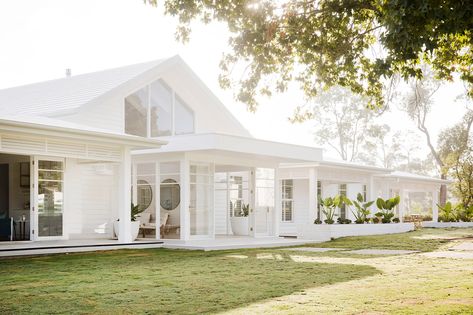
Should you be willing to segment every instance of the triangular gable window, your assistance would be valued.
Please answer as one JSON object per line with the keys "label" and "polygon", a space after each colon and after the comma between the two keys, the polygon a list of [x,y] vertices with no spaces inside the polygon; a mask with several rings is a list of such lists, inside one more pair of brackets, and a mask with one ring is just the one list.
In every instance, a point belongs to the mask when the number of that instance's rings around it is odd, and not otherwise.
{"label": "triangular gable window", "polygon": [[155,137],[194,133],[194,113],[189,107],[162,79],[156,81],[125,98],[125,133],[145,137]]}

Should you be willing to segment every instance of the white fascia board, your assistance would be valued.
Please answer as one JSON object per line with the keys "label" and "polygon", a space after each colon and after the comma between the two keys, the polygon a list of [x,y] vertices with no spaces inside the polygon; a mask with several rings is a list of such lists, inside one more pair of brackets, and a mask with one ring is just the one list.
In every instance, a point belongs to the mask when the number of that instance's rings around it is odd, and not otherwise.
{"label": "white fascia board", "polygon": [[331,162],[324,161],[316,163],[293,163],[285,164],[281,165],[281,168],[304,168],[313,167],[318,168],[341,169],[347,169],[355,171],[360,172],[375,174],[389,174],[393,170],[383,168],[370,166],[350,164],[341,162],[340,163],[336,162]]}
{"label": "white fascia board", "polygon": [[405,176],[401,175],[388,174],[388,175],[377,176],[378,178],[391,179],[395,180],[399,182],[423,182],[441,184],[450,184],[454,182],[451,180],[445,180],[437,178],[432,178],[421,176],[417,176],[413,173],[412,176],[406,175]]}
{"label": "white fascia board", "polygon": [[192,135],[185,135],[170,137],[163,137],[162,139],[169,141],[169,144],[159,149],[144,150],[136,151],[133,154],[145,154],[171,152],[201,151],[214,150],[243,153],[264,156],[277,157],[289,161],[318,161],[322,159],[322,150],[318,148],[307,147],[298,145],[288,144],[233,135],[213,134],[194,134]]}
{"label": "white fascia board", "polygon": [[16,121],[17,120],[0,119],[0,130],[19,133],[39,135],[73,139],[77,140],[96,141],[104,143],[125,145],[135,149],[146,148],[155,148],[167,144],[167,141],[154,139],[149,139],[136,136],[118,134],[87,130],[56,126],[45,125],[37,123]]}

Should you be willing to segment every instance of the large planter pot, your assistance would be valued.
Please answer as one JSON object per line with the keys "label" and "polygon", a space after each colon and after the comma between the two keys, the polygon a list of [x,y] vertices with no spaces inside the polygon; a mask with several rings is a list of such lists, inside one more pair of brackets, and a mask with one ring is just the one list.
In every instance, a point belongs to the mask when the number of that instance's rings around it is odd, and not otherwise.
{"label": "large planter pot", "polygon": [[232,231],[234,235],[248,235],[249,233],[249,222],[248,217],[232,217],[230,218]]}
{"label": "large planter pot", "polygon": [[[140,221],[132,221],[131,224],[131,237],[132,241],[136,240],[138,236],[140,225]],[[120,233],[119,226],[119,221],[115,221],[113,227],[114,225],[114,232],[118,239]]]}

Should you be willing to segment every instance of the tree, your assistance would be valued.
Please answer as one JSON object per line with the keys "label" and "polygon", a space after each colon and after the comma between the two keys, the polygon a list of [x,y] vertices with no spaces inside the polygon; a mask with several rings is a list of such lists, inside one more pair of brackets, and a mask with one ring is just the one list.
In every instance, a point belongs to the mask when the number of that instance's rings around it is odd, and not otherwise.
{"label": "tree", "polygon": [[[179,17],[180,24],[177,29],[177,39],[187,41],[191,32],[191,21],[198,20],[208,23],[215,20],[226,24],[230,33],[228,42],[233,51],[222,58],[220,83],[223,88],[234,86],[238,91],[236,98],[246,104],[251,111],[257,108],[257,96],[286,90],[289,82],[297,81],[309,99],[320,91],[336,85],[349,88],[352,92],[363,95],[368,98],[371,106],[383,106],[387,79],[398,73],[405,79],[414,77],[420,79],[424,75],[420,63],[430,64],[438,79],[452,80],[456,73],[469,85],[469,94],[473,96],[473,43],[472,39],[473,21],[473,2],[465,0],[427,0],[397,1],[365,0],[254,0],[143,0],[154,6],[163,3],[165,14]],[[243,74],[238,74],[239,79],[232,81],[232,72],[236,65],[243,65]]]}
{"label": "tree", "polygon": [[473,131],[472,127],[473,123],[473,110],[468,110],[461,122],[441,132],[438,143],[439,150],[439,154],[445,162],[448,167],[450,175],[456,180],[454,184],[454,193],[461,203],[464,209],[467,209],[473,205]]}
{"label": "tree", "polygon": [[297,109],[292,121],[295,122],[303,121],[307,119],[314,119],[316,123],[315,128],[315,141],[321,145],[327,145],[333,149],[339,155],[342,160],[349,161],[355,161],[360,160],[360,153],[367,140],[367,131],[375,126],[373,119],[375,112],[366,108],[366,99],[358,95],[355,95],[348,90],[340,87],[335,87],[327,91],[320,94],[313,100],[313,108],[309,110],[304,110],[301,106]]}
{"label": "tree", "polygon": [[378,165],[387,168],[395,168],[403,158],[403,157],[400,153],[401,148],[400,131],[391,136],[391,128],[386,124],[381,125],[375,125],[367,130],[367,140],[364,145],[364,151],[362,154],[362,160],[372,162],[369,164]]}
{"label": "tree", "polygon": [[[427,118],[433,104],[433,96],[440,87],[440,83],[433,78],[433,74],[427,69],[424,68],[424,72],[428,74],[422,79],[413,79],[410,84],[410,90],[405,99],[403,108],[411,119],[416,123],[417,127],[425,136],[426,142],[431,154],[435,161],[440,173],[441,179],[447,179],[447,174],[448,170],[444,161],[434,146],[432,141],[430,132],[426,124]],[[446,185],[441,185],[440,194],[440,205],[445,206],[447,195]]]}

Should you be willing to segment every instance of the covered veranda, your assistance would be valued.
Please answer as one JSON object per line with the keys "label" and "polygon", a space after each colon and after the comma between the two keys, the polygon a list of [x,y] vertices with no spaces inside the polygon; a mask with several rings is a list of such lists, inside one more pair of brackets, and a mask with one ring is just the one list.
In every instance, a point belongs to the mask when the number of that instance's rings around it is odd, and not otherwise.
{"label": "covered veranda", "polygon": [[[166,244],[190,244],[195,241],[201,241],[206,244],[217,243],[225,239],[229,242],[249,243],[248,238],[264,238],[270,243],[270,237],[279,242],[279,222],[281,210],[278,170],[280,163],[295,163],[321,159],[321,149],[279,143],[242,137],[217,134],[195,134],[175,137],[169,145],[155,150],[141,150],[133,153],[134,168],[136,172],[134,178],[134,186],[140,188],[140,181],[145,180],[154,199],[146,201],[145,217],[151,216],[151,224],[156,223],[156,233],[149,236],[164,240]],[[143,195],[138,188],[133,197],[138,204]],[[139,170],[148,169],[148,173]]]}
{"label": "covered veranda", "polygon": [[[4,242],[0,242],[0,249],[9,250],[20,245],[36,247],[43,242],[71,242],[75,240],[92,244],[113,238],[113,222],[120,218],[120,228],[124,231],[130,231],[131,222],[130,218],[131,148],[156,148],[165,142],[157,140],[124,135],[52,119],[1,117],[0,122],[0,164],[5,165],[4,182],[1,186],[1,207],[0,212],[3,221],[11,222],[1,231]],[[123,243],[131,243],[131,233],[123,233],[118,242]]]}

